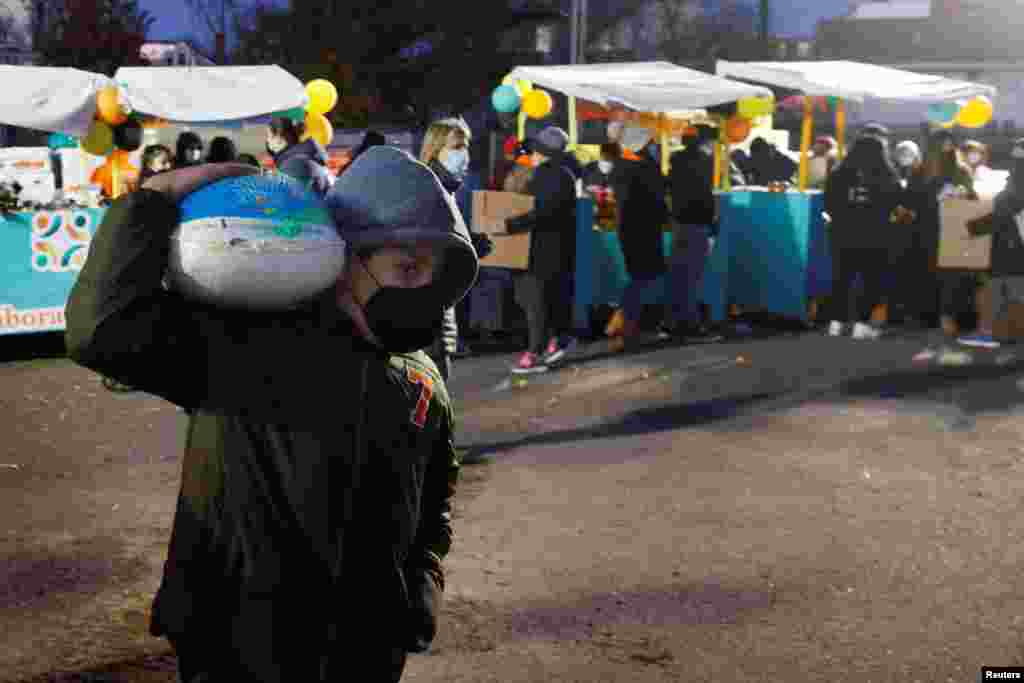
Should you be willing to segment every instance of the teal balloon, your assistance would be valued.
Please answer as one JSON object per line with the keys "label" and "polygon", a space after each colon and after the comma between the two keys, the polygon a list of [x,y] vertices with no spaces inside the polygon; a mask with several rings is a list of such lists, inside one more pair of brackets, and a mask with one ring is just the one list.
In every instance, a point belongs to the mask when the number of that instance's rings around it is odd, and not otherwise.
{"label": "teal balloon", "polygon": [[494,90],[491,100],[495,110],[500,113],[511,113],[517,111],[521,104],[521,99],[519,93],[513,86],[507,85],[501,85]]}
{"label": "teal balloon", "polygon": [[287,110],[280,111],[275,114],[276,117],[286,118],[295,121],[304,121],[306,112],[302,107],[298,107]]}
{"label": "teal balloon", "polygon": [[934,103],[928,107],[927,117],[930,122],[938,124],[948,124],[956,118],[959,112],[959,106],[954,102]]}
{"label": "teal balloon", "polygon": [[65,148],[72,148],[77,147],[77,141],[72,137],[62,133],[56,132],[49,135],[47,143],[49,148],[53,150]]}

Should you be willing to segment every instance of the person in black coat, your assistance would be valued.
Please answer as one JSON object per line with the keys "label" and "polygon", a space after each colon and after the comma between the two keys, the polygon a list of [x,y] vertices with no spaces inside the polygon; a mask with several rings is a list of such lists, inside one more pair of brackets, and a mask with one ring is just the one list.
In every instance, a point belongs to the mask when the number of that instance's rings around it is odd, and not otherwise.
{"label": "person in black coat", "polygon": [[798,169],[796,162],[780,152],[777,148],[762,138],[758,137],[751,144],[750,160],[746,174],[747,184],[755,186],[765,186],[773,182],[791,182]]}
{"label": "person in black coat", "polygon": [[529,331],[528,347],[513,370],[517,374],[541,372],[576,348],[578,342],[572,336],[571,304],[566,298],[563,284],[565,275],[575,271],[576,192],[574,175],[566,168],[564,157],[569,135],[559,128],[550,125],[531,139],[530,148],[536,170],[527,188],[527,193],[535,198],[534,208],[525,215],[506,221],[506,230],[510,233],[531,232],[528,270],[516,279],[516,299],[526,312]]}
{"label": "person in black coat", "polygon": [[266,149],[272,156],[278,171],[299,181],[321,196],[325,196],[331,185],[331,180],[327,165],[328,159],[326,150],[313,138],[302,140],[305,130],[304,123],[294,121],[285,117],[278,117],[271,120],[267,130]]}
{"label": "person in black coat", "polygon": [[[833,264],[833,285],[827,311],[830,320],[829,335],[841,336],[851,324],[854,338],[876,339],[881,333],[869,323],[872,306],[887,300],[884,280],[891,256],[890,247],[894,226],[890,222],[893,212],[903,199],[903,188],[897,173],[890,163],[884,143],[873,135],[857,139],[847,156],[828,179],[824,196],[825,210],[830,220],[830,241]],[[863,283],[862,291],[856,293],[853,286],[859,273]]]}
{"label": "person in black coat", "polygon": [[651,282],[667,272],[663,246],[663,226],[668,216],[665,198],[665,181],[656,162],[647,155],[642,155],[636,160],[620,159],[612,173],[612,186],[618,206],[618,235],[630,281],[623,296],[623,320],[622,334],[613,338],[612,351],[621,351],[639,334],[643,302],[643,293]]}
{"label": "person in black coat", "polygon": [[703,324],[700,313],[698,291],[707,261],[717,235],[716,203],[713,190],[714,162],[713,146],[717,130],[709,126],[697,126],[696,136],[684,138],[685,147],[671,156],[670,184],[672,200],[673,242],[668,293],[671,304],[670,320],[663,330],[663,336],[672,336],[683,340],[706,341],[714,340]]}
{"label": "person in black coat", "polygon": [[174,161],[174,167],[175,169],[198,165],[202,164],[203,150],[203,143],[199,135],[191,131],[185,131],[178,136],[176,143],[176,151]]}

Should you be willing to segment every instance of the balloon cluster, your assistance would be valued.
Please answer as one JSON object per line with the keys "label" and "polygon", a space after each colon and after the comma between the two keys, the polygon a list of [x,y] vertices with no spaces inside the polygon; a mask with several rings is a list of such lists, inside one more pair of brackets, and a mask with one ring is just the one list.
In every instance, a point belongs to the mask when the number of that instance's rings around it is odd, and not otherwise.
{"label": "balloon cluster", "polygon": [[97,156],[106,156],[116,149],[126,152],[133,152],[141,147],[143,126],[139,117],[132,112],[129,105],[122,101],[118,87],[113,84],[100,90],[97,97],[97,110],[91,128],[81,142],[83,150]]}
{"label": "balloon cluster", "polygon": [[333,127],[326,116],[338,103],[338,93],[335,87],[331,82],[324,79],[316,79],[309,82],[306,86],[307,102],[304,115],[305,131],[304,139],[313,138],[325,148],[333,141],[334,132]]}
{"label": "balloon cluster", "polygon": [[520,110],[532,119],[542,119],[548,117],[554,109],[554,103],[550,94],[545,91],[531,88],[518,84],[506,82],[496,88],[492,93],[491,100],[495,111],[505,114],[516,113]]}
{"label": "balloon cluster", "polygon": [[739,144],[745,141],[752,133],[754,119],[772,114],[775,109],[775,100],[767,98],[742,98],[736,102],[735,112],[725,120],[724,125],[725,138],[731,144]]}
{"label": "balloon cluster", "polygon": [[930,105],[927,112],[927,119],[933,124],[946,129],[958,125],[965,128],[981,128],[988,124],[992,119],[994,112],[993,104],[988,97],[981,95],[968,101],[944,102]]}

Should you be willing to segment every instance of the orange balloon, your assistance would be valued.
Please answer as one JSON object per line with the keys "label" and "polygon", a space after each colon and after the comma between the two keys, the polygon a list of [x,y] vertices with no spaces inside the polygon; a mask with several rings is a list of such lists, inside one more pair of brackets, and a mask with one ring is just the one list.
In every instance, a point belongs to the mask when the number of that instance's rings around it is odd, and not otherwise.
{"label": "orange balloon", "polygon": [[743,142],[749,136],[752,129],[752,123],[749,119],[739,116],[732,116],[726,122],[725,132],[727,140],[733,144],[738,144]]}
{"label": "orange balloon", "polygon": [[107,163],[95,169],[90,179],[90,184],[100,185],[105,195],[109,197],[113,195],[113,183],[111,164]]}
{"label": "orange balloon", "polygon": [[115,86],[108,86],[99,91],[97,98],[97,109],[100,119],[112,126],[117,126],[125,122],[128,118],[121,106],[118,90]]}

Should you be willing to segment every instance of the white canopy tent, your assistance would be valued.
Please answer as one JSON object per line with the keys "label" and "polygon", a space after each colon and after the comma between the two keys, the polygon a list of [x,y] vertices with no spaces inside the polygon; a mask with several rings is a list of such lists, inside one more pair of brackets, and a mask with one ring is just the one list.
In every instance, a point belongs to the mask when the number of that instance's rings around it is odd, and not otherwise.
{"label": "white canopy tent", "polygon": [[640,112],[669,113],[699,109],[735,101],[742,98],[772,97],[771,91],[765,87],[749,85],[721,77],[678,66],[667,62],[638,62],[577,65],[539,66],[519,66],[510,73],[509,78],[525,81],[560,92],[571,97],[588,100],[606,106],[619,104]]}
{"label": "white canopy tent", "polygon": [[860,102],[870,98],[920,102],[925,104],[971,98],[980,95],[996,97],[996,88],[987,85],[955,80],[944,77],[849,61],[785,62],[732,62],[718,60],[715,72],[720,76],[738,78],[798,91],[812,97],[829,96]]}
{"label": "white canopy tent", "polygon": [[846,112],[843,99],[862,103],[870,99],[889,101],[918,102],[923,105],[967,99],[978,96],[995,97],[998,90],[992,86],[875,65],[848,61],[790,62],[730,62],[720,59],[715,66],[718,76],[738,78],[801,92],[805,96],[804,119],[801,140],[800,167],[800,190],[806,189],[808,173],[807,158],[813,132],[813,112],[812,97],[837,97],[836,114],[837,135],[841,156],[844,150]]}
{"label": "white canopy tent", "polygon": [[95,115],[97,93],[104,87],[110,85],[110,79],[100,74],[68,68],[0,65],[0,82],[4,83],[0,91],[0,123],[50,132],[59,132],[78,137],[84,137],[90,129]]}
{"label": "white canopy tent", "polygon": [[[685,118],[706,108],[748,98],[771,98],[772,92],[766,87],[746,84],[665,62],[628,62],[578,65],[518,66],[505,78],[529,85],[535,85],[562,93],[569,97],[569,126],[570,146],[575,147],[578,140],[578,128],[576,118],[576,99],[581,99],[608,107],[623,106],[638,112],[655,113]],[[668,170],[667,136],[662,134],[662,172]],[[519,139],[524,138],[526,115],[522,111],[519,116]],[[716,158],[716,174],[721,164]],[[720,154],[720,145],[716,150],[716,157]]]}
{"label": "white canopy tent", "polygon": [[193,124],[253,119],[274,112],[306,107],[307,99],[304,85],[295,77],[277,65],[261,66],[207,67],[121,67],[115,75],[115,80],[122,90],[125,100],[135,111],[172,122]]}

